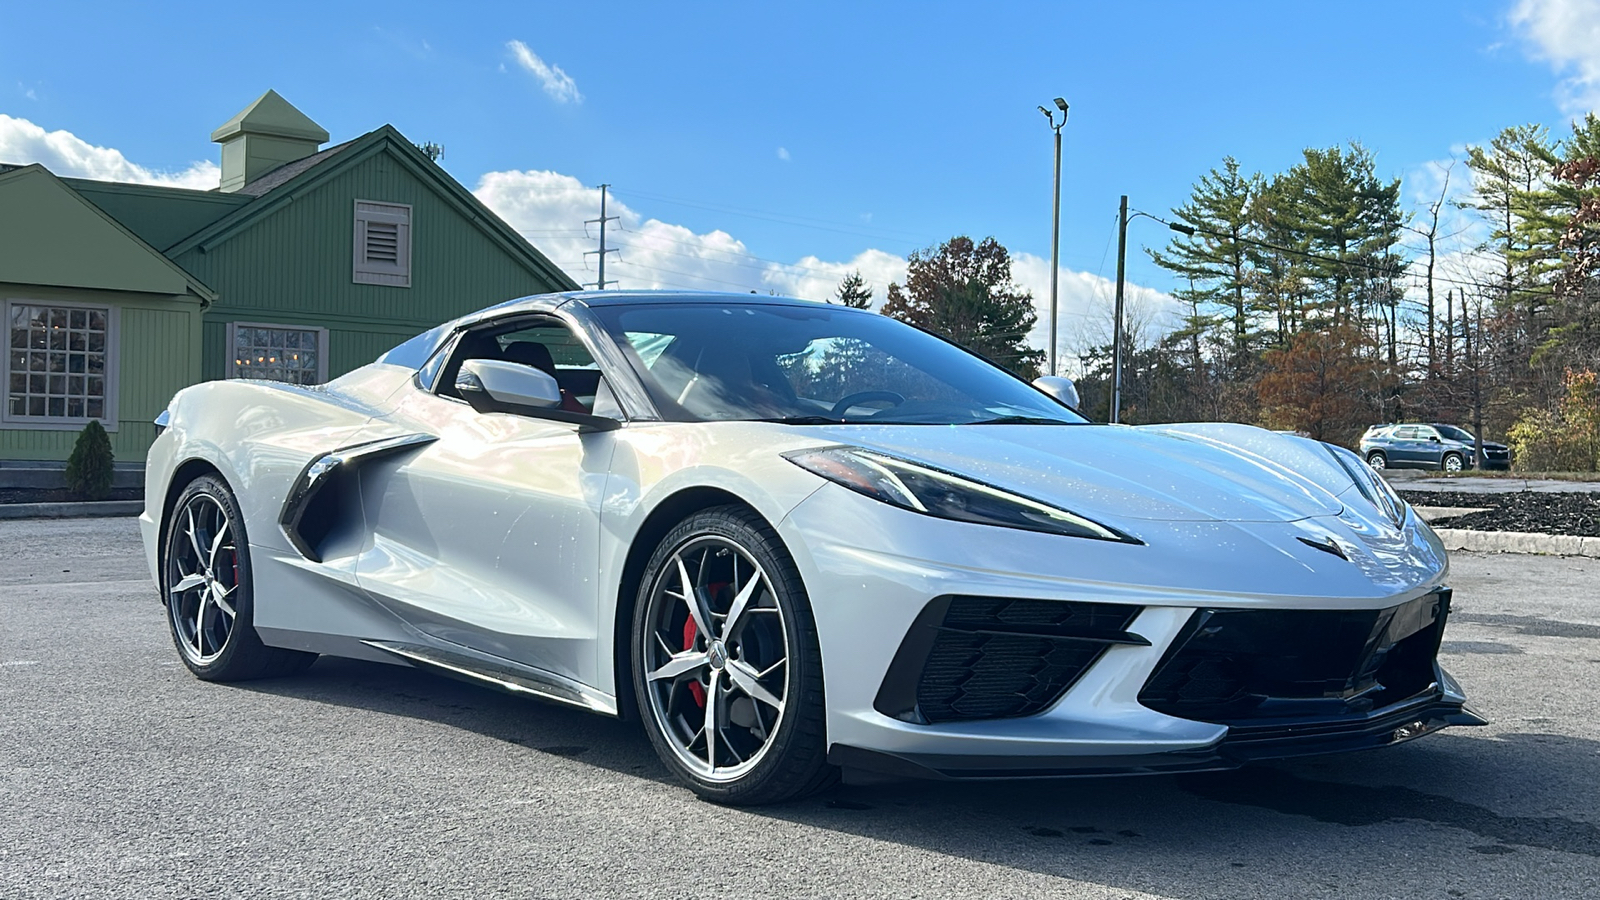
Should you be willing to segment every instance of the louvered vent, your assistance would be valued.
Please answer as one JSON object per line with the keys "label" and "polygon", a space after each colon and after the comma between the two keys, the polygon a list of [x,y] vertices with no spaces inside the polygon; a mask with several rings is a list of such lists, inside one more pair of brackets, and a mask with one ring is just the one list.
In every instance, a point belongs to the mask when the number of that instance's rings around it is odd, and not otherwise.
{"label": "louvered vent", "polygon": [[407,205],[357,199],[355,206],[353,278],[355,283],[400,287],[410,287],[412,209]]}
{"label": "louvered vent", "polygon": [[370,263],[393,265],[399,262],[399,225],[392,223],[368,221],[366,230],[365,259]]}

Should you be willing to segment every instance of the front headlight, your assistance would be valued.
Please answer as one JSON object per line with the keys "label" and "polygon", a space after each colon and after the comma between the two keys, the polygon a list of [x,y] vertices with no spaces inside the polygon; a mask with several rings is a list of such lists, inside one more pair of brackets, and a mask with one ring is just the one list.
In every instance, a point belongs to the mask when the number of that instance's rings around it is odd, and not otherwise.
{"label": "front headlight", "polygon": [[859,448],[840,446],[783,454],[787,460],[825,479],[890,505],[939,518],[1078,537],[1138,544],[1136,539],[1071,512],[955,474],[922,464]]}

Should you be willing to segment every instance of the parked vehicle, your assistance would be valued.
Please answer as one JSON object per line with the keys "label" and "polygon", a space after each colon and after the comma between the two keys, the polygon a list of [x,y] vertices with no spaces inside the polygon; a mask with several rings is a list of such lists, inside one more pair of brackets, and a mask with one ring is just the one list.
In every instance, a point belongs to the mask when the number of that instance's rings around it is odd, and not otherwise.
{"label": "parked vehicle", "polygon": [[[1387,468],[1422,468],[1457,472],[1474,467],[1475,454],[1474,435],[1460,427],[1441,423],[1378,424],[1370,427],[1360,441],[1359,452],[1372,468],[1381,470]],[[1506,444],[1484,441],[1485,469],[1509,469],[1511,456]]]}
{"label": "parked vehicle", "polygon": [[842,768],[968,779],[1221,769],[1259,760],[1393,745],[1453,725],[1484,724],[1435,658],[1451,606],[1446,553],[1437,536],[1355,453],[1323,443],[1225,422],[1133,428],[1090,423],[1071,410],[1065,384],[1031,385],[936,336],[870,311],[765,296],[602,292],[525,297],[450,322],[321,387],[224,379],[189,387],[173,398],[148,457],[142,536],[180,660],[200,679],[224,681],[301,672],[321,653],[417,667],[640,722],[665,765],[700,795],[725,803],[774,802],[820,789]]}

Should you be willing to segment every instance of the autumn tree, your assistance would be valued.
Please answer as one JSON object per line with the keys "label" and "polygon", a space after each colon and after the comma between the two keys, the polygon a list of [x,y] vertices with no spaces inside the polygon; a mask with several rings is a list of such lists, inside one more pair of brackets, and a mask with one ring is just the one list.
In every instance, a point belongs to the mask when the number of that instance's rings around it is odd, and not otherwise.
{"label": "autumn tree", "polygon": [[1265,353],[1266,370],[1258,384],[1264,425],[1274,428],[1301,431],[1315,439],[1350,445],[1367,425],[1380,420],[1383,397],[1390,383],[1389,372],[1375,366],[1370,336],[1351,324],[1340,324],[1297,333],[1287,347]]}
{"label": "autumn tree", "polygon": [[911,253],[905,287],[891,281],[881,313],[944,336],[1029,380],[1038,375],[1045,353],[1028,345],[1025,340],[1038,319],[1031,293],[1012,283],[1010,254],[993,236],[976,243],[967,236],[957,236],[935,247]]}

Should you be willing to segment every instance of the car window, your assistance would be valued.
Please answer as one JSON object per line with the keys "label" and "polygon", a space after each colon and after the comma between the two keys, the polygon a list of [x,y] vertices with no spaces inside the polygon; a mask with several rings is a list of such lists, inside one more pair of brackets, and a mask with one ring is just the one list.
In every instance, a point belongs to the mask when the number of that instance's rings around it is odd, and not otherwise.
{"label": "car window", "polygon": [[1439,438],[1439,434],[1434,428],[1427,426],[1422,426],[1417,429],[1418,437],[1422,440],[1431,440]]}
{"label": "car window", "polygon": [[1465,430],[1454,426],[1437,426],[1437,430],[1446,438],[1455,441],[1469,443],[1474,441],[1473,435]]}
{"label": "car window", "polygon": [[778,420],[809,424],[844,421],[907,424],[963,424],[1016,419],[1078,425],[1086,420],[1014,376],[940,338],[874,313],[831,306],[683,302],[594,307],[594,315],[632,361],[663,417],[682,421]]}
{"label": "car window", "polygon": [[449,360],[442,368],[435,390],[439,395],[459,398],[454,382],[464,362],[474,359],[491,359],[527,365],[550,374],[561,388],[562,408],[569,411],[589,413],[595,408],[597,395],[606,409],[616,411],[616,403],[604,387],[600,370],[589,350],[567,326],[555,320],[524,320],[508,323],[490,323],[464,332],[449,353]]}
{"label": "car window", "polygon": [[1416,438],[1416,428],[1409,426],[1396,427],[1391,434],[1392,438],[1398,440],[1408,440]]}

